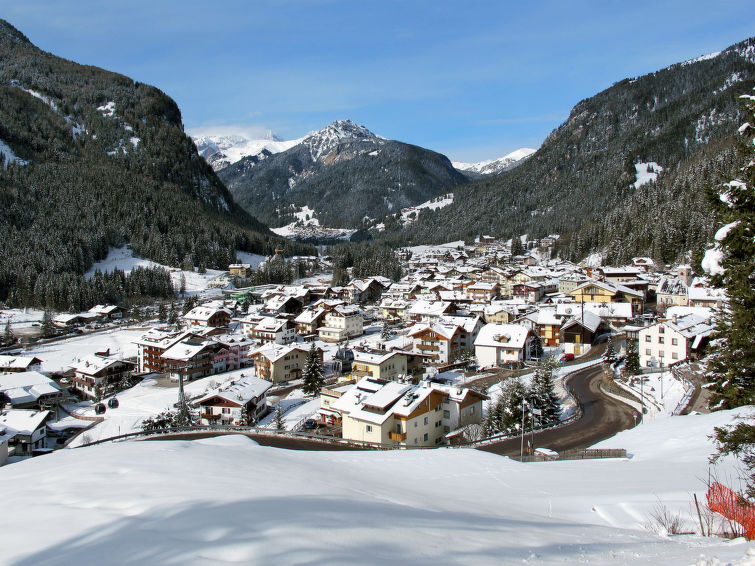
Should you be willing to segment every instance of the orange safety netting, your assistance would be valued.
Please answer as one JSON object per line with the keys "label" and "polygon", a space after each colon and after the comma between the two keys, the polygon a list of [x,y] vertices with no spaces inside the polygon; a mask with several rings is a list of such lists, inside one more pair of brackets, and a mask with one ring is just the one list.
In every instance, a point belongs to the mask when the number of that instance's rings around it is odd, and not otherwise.
{"label": "orange safety netting", "polygon": [[720,514],[727,518],[736,522],[743,526],[745,531],[745,536],[749,539],[755,539],[755,506],[743,498],[740,494],[715,481],[710,487],[706,496],[708,505],[711,510]]}

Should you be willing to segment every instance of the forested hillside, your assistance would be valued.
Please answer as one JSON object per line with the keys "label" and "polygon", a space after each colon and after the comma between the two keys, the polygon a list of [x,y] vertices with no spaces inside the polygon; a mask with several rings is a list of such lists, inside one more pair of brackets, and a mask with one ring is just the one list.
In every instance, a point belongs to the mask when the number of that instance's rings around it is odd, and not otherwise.
{"label": "forested hillside", "polygon": [[[525,233],[537,238],[553,233],[563,234],[563,253],[576,260],[593,251],[607,250],[612,261],[625,261],[633,255],[651,255],[664,263],[678,258],[686,252],[700,250],[712,237],[713,213],[703,194],[707,186],[732,174],[740,164],[733,147],[740,116],[739,95],[755,87],[755,40],[749,39],[716,55],[680,64],[634,79],[626,79],[575,106],[566,122],[549,135],[538,152],[514,169],[456,189],[454,204],[434,212],[423,210],[417,222],[397,235],[384,235],[398,243],[447,241],[487,233],[504,238]],[[638,183],[638,170],[660,172],[654,182]]]}
{"label": "forested hillside", "polygon": [[201,267],[223,267],[234,261],[236,250],[269,253],[278,241],[267,228],[235,204],[230,194],[208,165],[197,154],[192,140],[184,134],[180,113],[174,101],[155,88],[105,70],[77,64],[38,50],[24,35],[0,19],[0,152],[4,165],[0,169],[0,302],[78,309],[97,299],[81,275],[97,260],[104,258],[109,248],[129,242],[136,253],[167,265],[190,264]]}

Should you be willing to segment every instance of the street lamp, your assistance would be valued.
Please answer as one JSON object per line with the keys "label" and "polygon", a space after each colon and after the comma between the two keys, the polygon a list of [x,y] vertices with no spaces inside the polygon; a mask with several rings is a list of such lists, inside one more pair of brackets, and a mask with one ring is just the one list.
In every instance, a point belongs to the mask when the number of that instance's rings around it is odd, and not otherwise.
{"label": "street lamp", "polygon": [[520,462],[523,461],[523,456],[524,440],[525,432],[524,428],[525,420],[525,415],[526,415],[525,411],[528,406],[527,402],[523,397],[522,402],[522,414],[521,437],[520,460]]}

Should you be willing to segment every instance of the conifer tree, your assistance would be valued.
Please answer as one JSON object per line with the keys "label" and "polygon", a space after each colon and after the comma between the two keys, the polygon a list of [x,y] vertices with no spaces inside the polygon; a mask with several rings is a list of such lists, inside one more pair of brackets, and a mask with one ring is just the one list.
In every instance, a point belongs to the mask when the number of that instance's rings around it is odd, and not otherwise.
{"label": "conifer tree", "polygon": [[276,409],[275,418],[275,426],[276,430],[281,431],[285,429],[285,421],[283,417],[283,413],[279,404]]}
{"label": "conifer tree", "polygon": [[324,370],[319,352],[313,342],[310,349],[303,373],[303,382],[302,391],[308,395],[317,395],[320,391],[324,384]]}
{"label": "conifer tree", "polygon": [[55,328],[52,321],[52,317],[50,311],[45,310],[43,315],[43,319],[41,325],[41,336],[46,339],[55,335]]}
{"label": "conifer tree", "polygon": [[168,315],[167,309],[164,303],[160,303],[159,307],[158,308],[158,318],[159,322],[164,323],[167,321]]}
{"label": "conifer tree", "polygon": [[610,336],[607,343],[606,351],[604,357],[605,361],[610,364],[616,361],[616,354],[614,345],[613,340],[613,336]]}
{"label": "conifer tree", "polygon": [[15,335],[12,330],[10,320],[8,320],[6,324],[3,336],[3,345],[6,346],[11,345],[15,343],[16,339]]}
{"label": "conifer tree", "polygon": [[[716,235],[718,249],[709,251],[706,257],[710,258],[715,254],[720,253],[719,267],[706,262],[706,266],[711,273],[713,285],[725,288],[729,299],[726,308],[721,310],[716,320],[717,329],[712,338],[713,354],[709,367],[714,385],[712,389],[711,408],[727,409],[755,403],[755,240],[752,235],[755,231],[755,148],[753,142],[755,127],[748,125],[740,130],[747,140],[742,146],[746,164],[742,169],[738,178],[719,186],[717,191],[711,191],[711,201],[718,214],[718,222],[724,225]],[[755,98],[750,97],[746,104],[751,123],[755,123]]]}
{"label": "conifer tree", "polygon": [[387,341],[391,339],[392,332],[391,331],[387,323],[384,323],[382,327],[381,334],[381,340],[383,341]]}
{"label": "conifer tree", "polygon": [[549,356],[540,362],[537,367],[532,382],[531,393],[530,395],[534,409],[538,409],[541,412],[536,420],[540,427],[545,428],[557,425],[560,421],[560,414],[561,410],[558,398],[555,392],[553,380],[553,372],[558,365],[554,358]]}
{"label": "conifer tree", "polygon": [[639,374],[641,370],[639,361],[638,346],[636,340],[627,340],[627,351],[624,368],[625,375],[630,376]]}
{"label": "conifer tree", "polygon": [[[724,225],[716,235],[717,249],[709,251],[704,265],[711,274],[713,284],[725,288],[728,296],[728,305],[719,312],[716,322],[717,328],[713,337],[714,351],[709,365],[710,377],[714,384],[710,404],[713,409],[732,408],[755,403],[755,238],[755,127],[755,96],[743,96],[750,121],[739,130],[744,139],[740,147],[745,163],[738,177],[709,193],[710,199],[717,211],[719,222]],[[755,499],[755,419],[750,415],[733,426],[715,428],[715,435],[719,456],[730,453],[739,456],[747,471],[746,491],[750,499]],[[717,267],[710,259],[713,254],[720,254]]]}

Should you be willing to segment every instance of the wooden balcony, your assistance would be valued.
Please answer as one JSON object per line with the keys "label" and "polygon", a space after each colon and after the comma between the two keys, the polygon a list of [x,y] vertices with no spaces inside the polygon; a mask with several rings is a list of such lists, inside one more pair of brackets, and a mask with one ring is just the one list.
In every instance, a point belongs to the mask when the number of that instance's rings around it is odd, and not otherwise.
{"label": "wooden balcony", "polygon": [[201,413],[201,418],[210,421],[216,420],[221,418],[221,414],[203,413]]}
{"label": "wooden balcony", "polygon": [[399,442],[403,442],[406,440],[407,434],[407,433],[390,432],[389,435],[389,439],[393,441]]}
{"label": "wooden balcony", "polygon": [[432,351],[438,351],[440,347],[436,345],[432,345],[418,344],[417,347],[419,350]]}

